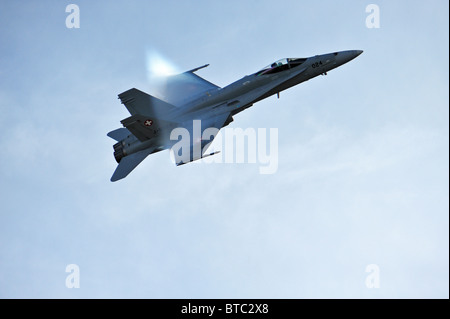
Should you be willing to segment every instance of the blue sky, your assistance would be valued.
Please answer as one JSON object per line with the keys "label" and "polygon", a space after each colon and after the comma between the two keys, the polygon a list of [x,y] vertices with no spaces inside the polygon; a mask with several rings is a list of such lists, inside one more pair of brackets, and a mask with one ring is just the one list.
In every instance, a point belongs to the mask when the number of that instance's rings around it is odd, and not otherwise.
{"label": "blue sky", "polygon": [[[448,1],[314,1],[238,1],[197,1],[75,1],[80,9],[80,29],[66,29],[66,1],[1,1],[0,8],[0,109],[2,164],[0,170],[0,298],[448,298],[449,284],[449,108],[449,68]],[[153,88],[147,76],[146,61],[147,52],[158,52],[183,71],[211,63],[197,74],[220,86],[226,85],[282,57],[302,57],[349,49],[362,49],[365,53],[342,67],[281,93],[281,98],[271,97],[236,116],[231,128],[278,128],[279,171],[272,175],[259,175],[258,164],[172,165],[167,151],[150,156],[124,180],[112,184],[109,179],[115,168],[112,144],[106,133],[120,126],[120,120],[129,115],[116,95],[133,87],[150,93]],[[380,7],[380,29],[367,29],[365,7],[372,2]],[[80,288],[68,289],[65,285],[67,264],[80,266]],[[365,268],[372,263],[380,268],[380,288],[367,289]]]}

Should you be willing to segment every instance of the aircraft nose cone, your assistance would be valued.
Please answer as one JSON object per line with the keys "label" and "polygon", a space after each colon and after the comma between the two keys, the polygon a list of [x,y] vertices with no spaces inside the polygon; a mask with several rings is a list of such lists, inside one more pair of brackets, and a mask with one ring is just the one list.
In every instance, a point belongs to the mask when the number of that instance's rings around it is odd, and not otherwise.
{"label": "aircraft nose cone", "polygon": [[361,50],[347,50],[349,51],[345,51],[337,52],[336,60],[339,65],[345,64],[346,63],[354,59],[360,55],[363,51]]}

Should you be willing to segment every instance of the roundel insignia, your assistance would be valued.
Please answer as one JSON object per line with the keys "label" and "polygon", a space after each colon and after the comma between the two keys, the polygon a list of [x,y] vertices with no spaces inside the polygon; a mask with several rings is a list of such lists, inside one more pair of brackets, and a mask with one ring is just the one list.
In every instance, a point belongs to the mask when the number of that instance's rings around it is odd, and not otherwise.
{"label": "roundel insignia", "polygon": [[149,119],[148,119],[144,121],[144,125],[147,127],[149,127],[153,125],[153,121]]}

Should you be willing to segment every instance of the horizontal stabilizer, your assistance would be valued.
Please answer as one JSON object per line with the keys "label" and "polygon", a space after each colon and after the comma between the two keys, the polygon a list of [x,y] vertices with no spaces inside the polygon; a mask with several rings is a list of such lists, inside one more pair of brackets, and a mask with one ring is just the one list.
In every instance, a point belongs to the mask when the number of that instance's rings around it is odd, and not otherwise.
{"label": "horizontal stabilizer", "polygon": [[128,137],[131,133],[125,128],[120,128],[118,129],[117,129],[108,133],[107,136],[117,141],[120,141]]}
{"label": "horizontal stabilizer", "polygon": [[149,148],[122,158],[114,173],[111,178],[111,181],[114,182],[124,178],[133,170],[150,154],[154,151],[154,148]]}

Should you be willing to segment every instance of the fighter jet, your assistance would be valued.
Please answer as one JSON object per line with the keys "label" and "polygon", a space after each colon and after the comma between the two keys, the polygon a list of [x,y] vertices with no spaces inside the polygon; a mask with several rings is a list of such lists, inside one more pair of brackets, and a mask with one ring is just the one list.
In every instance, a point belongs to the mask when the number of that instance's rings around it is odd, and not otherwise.
{"label": "fighter jet", "polygon": [[207,154],[206,151],[219,130],[232,122],[234,115],[250,107],[257,102],[280,92],[298,84],[320,75],[326,75],[327,72],[348,62],[360,55],[364,51],[358,50],[350,50],[318,55],[306,58],[283,58],[225,87],[221,88],[195,74],[196,71],[208,66],[208,64],[177,75],[170,76],[165,79],[164,90],[159,98],[133,88],[118,95],[121,101],[132,115],[121,121],[124,127],[111,131],[107,135],[118,142],[114,146],[114,157],[119,164],[111,178],[113,182],[124,178],[149,155],[163,150],[172,148],[179,140],[171,138],[171,132],[176,128],[184,128],[191,133],[195,133],[194,120],[201,120],[201,134],[207,129],[215,128],[208,133],[209,139],[198,138],[193,138],[190,142],[190,150],[184,154],[175,154],[175,162],[177,166],[197,160],[216,153]]}

